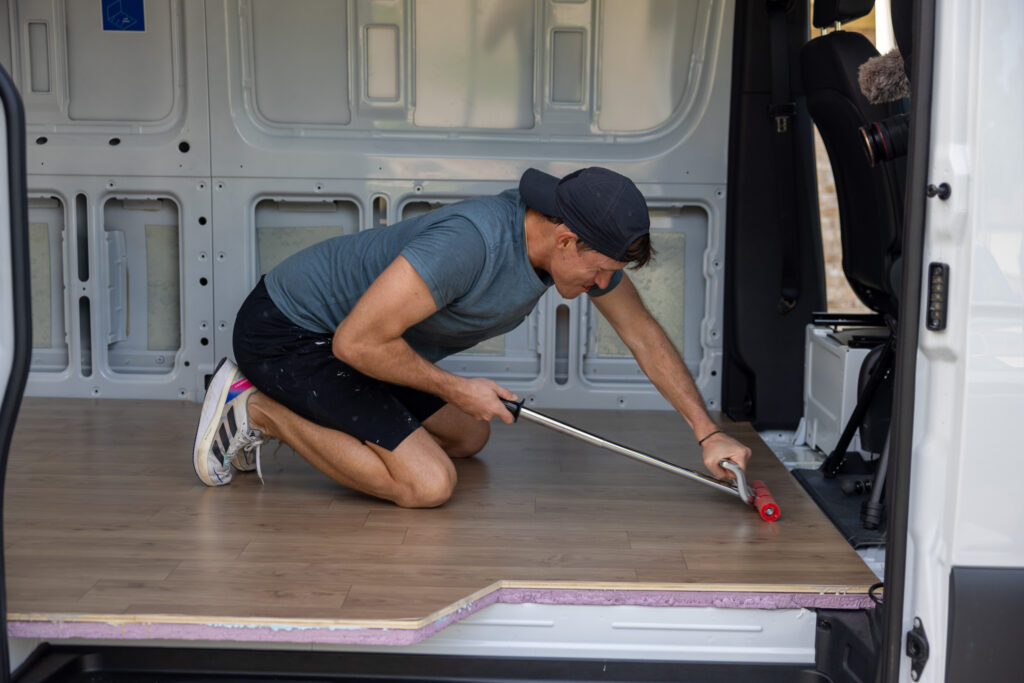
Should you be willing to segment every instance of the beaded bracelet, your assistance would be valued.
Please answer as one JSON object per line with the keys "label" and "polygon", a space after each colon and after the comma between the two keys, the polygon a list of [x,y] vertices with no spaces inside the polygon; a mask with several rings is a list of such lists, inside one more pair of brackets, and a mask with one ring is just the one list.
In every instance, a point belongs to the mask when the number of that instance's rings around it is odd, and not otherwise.
{"label": "beaded bracelet", "polygon": [[705,441],[716,434],[725,433],[720,429],[716,429],[698,441],[698,445],[703,445],[704,441]]}

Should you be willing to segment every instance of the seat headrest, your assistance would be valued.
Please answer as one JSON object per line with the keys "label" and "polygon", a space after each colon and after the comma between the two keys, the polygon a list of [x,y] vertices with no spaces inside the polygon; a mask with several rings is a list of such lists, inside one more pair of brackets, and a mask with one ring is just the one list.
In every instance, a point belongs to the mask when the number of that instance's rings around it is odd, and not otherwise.
{"label": "seat headrest", "polygon": [[874,5],[874,0],[815,0],[813,11],[812,23],[817,28],[830,27],[837,22],[843,23],[857,19],[869,14]]}

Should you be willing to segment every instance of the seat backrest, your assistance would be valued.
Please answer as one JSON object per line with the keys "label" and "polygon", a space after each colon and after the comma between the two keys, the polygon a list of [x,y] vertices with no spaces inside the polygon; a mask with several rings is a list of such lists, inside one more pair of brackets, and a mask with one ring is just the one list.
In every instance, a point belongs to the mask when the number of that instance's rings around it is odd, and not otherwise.
{"label": "seat backrest", "polygon": [[[861,92],[858,83],[858,69],[867,59],[879,55],[873,45],[861,34],[838,30],[811,40],[802,47],[800,58],[803,88],[808,109],[820,133],[829,157],[834,177],[839,211],[844,273],[854,293],[872,311],[895,316],[898,308],[897,292],[898,262],[901,251],[903,201],[906,163],[903,158],[871,166],[860,127],[905,111],[906,101],[890,104],[871,104]],[[852,10],[841,2],[832,1],[815,6],[814,24],[827,26],[832,24],[824,6],[830,5],[845,19],[851,19]]]}

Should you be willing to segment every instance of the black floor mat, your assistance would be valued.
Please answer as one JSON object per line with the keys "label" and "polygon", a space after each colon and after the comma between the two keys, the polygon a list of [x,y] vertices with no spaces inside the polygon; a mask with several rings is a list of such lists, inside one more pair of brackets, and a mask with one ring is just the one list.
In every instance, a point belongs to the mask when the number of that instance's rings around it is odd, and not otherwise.
{"label": "black floor mat", "polygon": [[792,474],[811,496],[853,548],[857,549],[884,545],[886,518],[884,514],[878,529],[872,530],[864,528],[861,516],[861,507],[871,494],[847,495],[841,488],[844,481],[857,479],[864,480],[866,475],[840,475],[831,479],[826,479],[821,471],[814,469],[793,469]]}

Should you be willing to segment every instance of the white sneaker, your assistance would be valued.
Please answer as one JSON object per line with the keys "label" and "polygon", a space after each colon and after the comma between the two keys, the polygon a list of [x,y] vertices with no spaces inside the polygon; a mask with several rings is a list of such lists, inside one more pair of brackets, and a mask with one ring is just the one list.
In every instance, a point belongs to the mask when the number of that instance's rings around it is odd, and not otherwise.
{"label": "white sneaker", "polygon": [[[255,448],[242,448],[236,451],[235,456],[231,461],[231,466],[241,472],[249,472],[257,469],[258,463],[259,446]],[[252,430],[257,432],[260,430]]]}
{"label": "white sneaker", "polygon": [[248,397],[257,390],[240,372],[233,362],[225,357],[216,369],[206,394],[194,444],[194,468],[201,481],[208,486],[220,486],[230,483],[232,476],[231,465],[238,455],[243,459],[234,465],[240,470],[258,469],[260,446],[264,440],[262,432],[249,426],[247,406]]}

